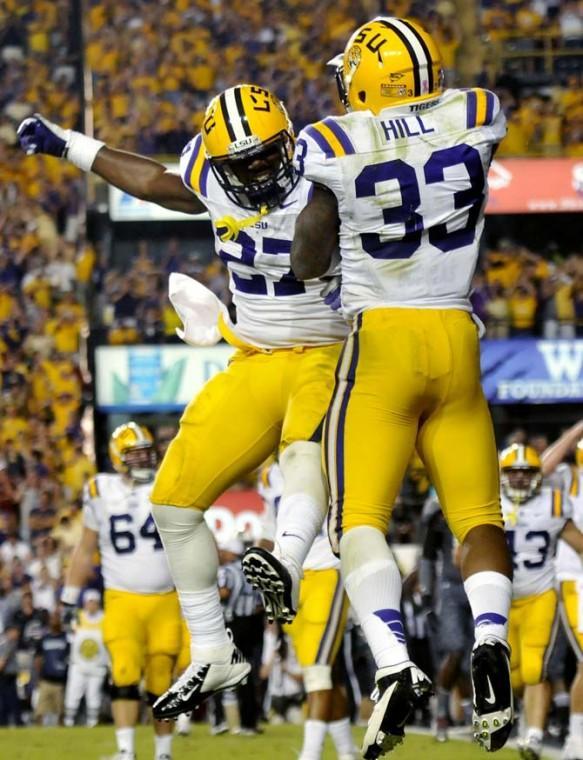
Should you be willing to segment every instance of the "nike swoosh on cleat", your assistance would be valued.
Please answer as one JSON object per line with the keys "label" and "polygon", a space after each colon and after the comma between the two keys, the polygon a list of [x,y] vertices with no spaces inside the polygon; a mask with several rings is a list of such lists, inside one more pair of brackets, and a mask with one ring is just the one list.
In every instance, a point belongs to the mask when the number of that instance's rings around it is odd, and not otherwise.
{"label": "nike swoosh on cleat", "polygon": [[486,676],[487,681],[489,690],[489,694],[485,699],[486,703],[493,705],[495,703],[496,699],[491,682],[489,676]]}
{"label": "nike swoosh on cleat", "polygon": [[282,533],[282,537],[287,537],[287,536],[291,537],[295,537],[303,541],[304,541],[303,537],[299,535],[289,531],[285,531]]}

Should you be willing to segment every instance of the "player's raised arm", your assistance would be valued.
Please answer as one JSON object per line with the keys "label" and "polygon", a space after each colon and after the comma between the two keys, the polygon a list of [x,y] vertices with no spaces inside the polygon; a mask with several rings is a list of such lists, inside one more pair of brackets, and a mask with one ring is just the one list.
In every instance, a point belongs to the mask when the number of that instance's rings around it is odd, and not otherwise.
{"label": "player's raised arm", "polygon": [[333,193],[323,187],[316,185],[311,200],[301,212],[297,218],[291,252],[291,266],[296,277],[303,280],[321,277],[329,268],[334,250],[338,247],[338,233],[339,225],[337,200]]}
{"label": "player's raised arm", "polygon": [[541,459],[543,476],[547,477],[552,474],[563,461],[565,457],[583,436],[583,420],[580,420],[570,428],[556,441],[548,447],[542,454]]}
{"label": "player's raised arm", "polygon": [[175,210],[194,214],[203,212],[205,208],[201,201],[185,187],[179,175],[170,171],[162,164],[152,159],[136,154],[110,148],[103,143],[73,130],[62,128],[36,113],[21,123],[18,129],[18,136],[22,149],[29,155],[40,153],[66,159],[85,171],[92,171],[116,187],[138,198],[156,203],[162,206]]}

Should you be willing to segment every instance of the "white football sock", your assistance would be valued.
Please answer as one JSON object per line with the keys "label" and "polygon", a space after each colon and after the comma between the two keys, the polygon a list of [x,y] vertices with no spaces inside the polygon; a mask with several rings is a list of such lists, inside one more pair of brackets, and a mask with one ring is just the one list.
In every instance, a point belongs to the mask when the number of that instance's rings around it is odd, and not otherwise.
{"label": "white football sock", "polygon": [[328,505],[328,493],[321,463],[321,446],[313,442],[299,441],[289,445],[280,456],[280,464],[284,481],[284,485],[277,516],[274,554],[287,565],[291,564],[300,578],[301,568],[314,540],[322,528]]}
{"label": "white football sock", "polygon": [[512,597],[512,581],[501,573],[490,571],[482,571],[469,576],[464,582],[464,587],[472,612],[474,620],[476,642],[480,643],[487,636],[492,635],[506,641],[508,634],[508,620]]}
{"label": "white football sock", "polygon": [[135,750],[135,729],[131,727],[130,727],[116,729],[115,732],[118,752],[125,752],[129,754],[134,754]]}
{"label": "white football sock", "polygon": [[166,553],[170,569],[178,594],[184,618],[191,636],[191,656],[193,662],[223,662],[231,656],[232,644],[227,635],[217,585],[218,556],[215,540],[204,519],[203,511],[196,509],[155,505],[152,510]]}
{"label": "white football sock", "polygon": [[402,585],[400,572],[383,535],[380,530],[367,526],[360,526],[345,533],[340,542],[340,551],[343,576],[347,593],[371,650],[378,668],[386,667],[410,662],[400,610],[400,602]]}
{"label": "white football sock", "polygon": [[533,727],[529,727],[526,732],[526,736],[527,742],[530,738],[536,741],[542,742],[543,736],[544,733],[542,729]]}
{"label": "white football sock", "polygon": [[356,750],[353,739],[350,721],[348,717],[328,723],[328,729],[339,757],[347,756],[348,757],[356,757]]}
{"label": "white football sock", "polygon": [[155,760],[161,760],[159,759],[166,756],[171,757],[172,753],[172,744],[173,734],[168,734],[166,735],[155,735]]}
{"label": "white football sock", "polygon": [[575,741],[581,745],[583,742],[583,713],[575,713],[571,712],[569,720],[569,738]]}
{"label": "white football sock", "polygon": [[304,723],[304,738],[302,750],[298,760],[320,760],[327,731],[328,724],[322,721],[309,719]]}

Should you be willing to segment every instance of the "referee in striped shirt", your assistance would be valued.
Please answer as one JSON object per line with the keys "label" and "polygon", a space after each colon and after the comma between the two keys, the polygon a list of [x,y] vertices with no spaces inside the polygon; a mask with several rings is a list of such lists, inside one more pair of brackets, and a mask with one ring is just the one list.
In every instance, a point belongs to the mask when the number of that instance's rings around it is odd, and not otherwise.
{"label": "referee in striped shirt", "polygon": [[258,694],[258,673],[261,661],[264,629],[264,617],[261,595],[251,587],[245,578],[241,565],[241,557],[244,551],[243,542],[237,537],[219,544],[219,555],[220,565],[218,575],[219,591],[227,625],[232,632],[235,644],[251,664],[252,668],[246,684],[238,688],[239,705],[241,724],[241,734],[255,734],[258,730],[258,721],[260,713]]}

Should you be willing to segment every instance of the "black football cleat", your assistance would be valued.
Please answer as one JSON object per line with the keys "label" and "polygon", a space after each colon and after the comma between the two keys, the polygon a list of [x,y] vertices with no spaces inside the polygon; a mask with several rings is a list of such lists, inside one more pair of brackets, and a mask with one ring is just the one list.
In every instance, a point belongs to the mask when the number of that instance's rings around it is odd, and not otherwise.
{"label": "black football cleat", "polygon": [[362,748],[362,753],[365,760],[373,760],[391,751],[404,740],[404,727],[410,715],[418,708],[423,708],[433,691],[431,681],[421,670],[411,663],[379,669],[375,675],[376,687],[372,697],[376,703],[369,721]]}
{"label": "black football cleat", "polygon": [[259,547],[251,547],[244,554],[242,560],[242,568],[245,576],[250,585],[261,593],[267,617],[270,623],[276,620],[286,623],[291,623],[297,612],[297,602],[299,594],[299,581],[271,552]]}
{"label": "black football cleat", "polygon": [[489,752],[498,751],[504,746],[511,732],[514,718],[514,708],[510,666],[510,653],[507,643],[491,635],[473,648],[471,664],[471,673],[474,696],[473,725],[474,740]]}
{"label": "black football cleat", "polygon": [[175,718],[180,714],[192,711],[203,702],[221,691],[232,688],[244,682],[249,674],[251,667],[237,648],[233,648],[233,652],[230,661],[223,663],[192,663],[177,680],[153,705],[153,715],[156,720],[167,720]]}

